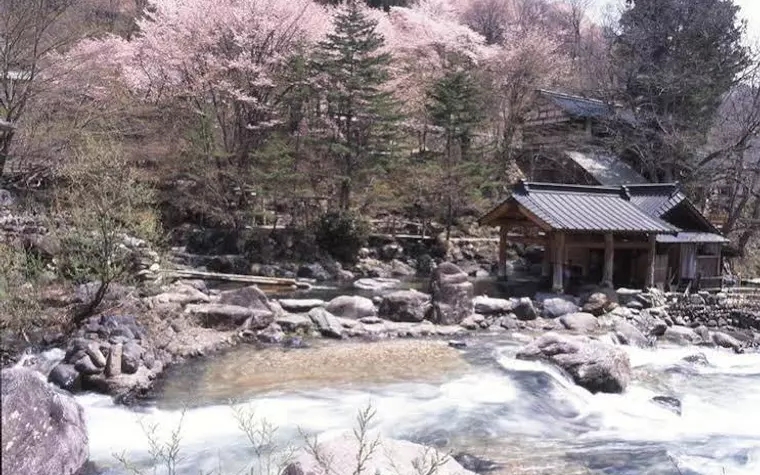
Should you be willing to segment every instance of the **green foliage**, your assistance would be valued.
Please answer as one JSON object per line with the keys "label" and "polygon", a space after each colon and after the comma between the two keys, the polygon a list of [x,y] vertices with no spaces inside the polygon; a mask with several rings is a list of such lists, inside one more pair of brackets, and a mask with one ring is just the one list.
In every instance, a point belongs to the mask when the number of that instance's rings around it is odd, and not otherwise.
{"label": "green foliage", "polygon": [[364,14],[357,2],[348,2],[334,18],[334,31],[320,44],[313,63],[318,79],[319,89],[327,103],[327,110],[323,118],[326,122],[327,133],[321,138],[323,146],[335,161],[338,172],[339,202],[341,210],[348,210],[351,204],[351,195],[354,188],[366,182],[367,173],[388,164],[392,151],[397,119],[395,103],[390,92],[383,89],[389,78],[390,55],[381,51],[385,39],[376,31],[377,23]]}
{"label": "green foliage", "polygon": [[316,239],[318,246],[336,259],[343,262],[352,262],[356,259],[359,249],[366,244],[370,228],[364,220],[350,212],[336,212],[325,214],[319,221],[316,232]]}
{"label": "green foliage", "polygon": [[451,229],[473,195],[488,176],[488,169],[483,160],[474,160],[471,154],[474,131],[484,119],[482,103],[482,92],[471,72],[464,69],[449,71],[433,85],[428,93],[427,108],[433,124],[443,129],[445,140],[445,147],[438,165],[429,168],[431,187],[439,192],[443,206],[442,215],[446,224],[446,238],[450,237]]}

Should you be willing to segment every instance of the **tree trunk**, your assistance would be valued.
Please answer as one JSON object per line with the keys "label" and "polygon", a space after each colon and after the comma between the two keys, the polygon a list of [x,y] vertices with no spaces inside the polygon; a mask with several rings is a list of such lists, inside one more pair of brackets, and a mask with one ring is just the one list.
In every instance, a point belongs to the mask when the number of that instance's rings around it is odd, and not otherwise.
{"label": "tree trunk", "polygon": [[14,136],[14,130],[8,130],[0,136],[0,180],[5,176],[5,167],[7,162],[9,158],[10,146]]}

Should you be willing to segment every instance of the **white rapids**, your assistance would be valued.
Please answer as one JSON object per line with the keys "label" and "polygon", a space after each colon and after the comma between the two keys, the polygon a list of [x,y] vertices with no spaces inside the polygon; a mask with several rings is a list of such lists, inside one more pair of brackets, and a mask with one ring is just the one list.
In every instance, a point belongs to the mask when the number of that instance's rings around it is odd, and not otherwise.
{"label": "white rapids", "polygon": [[[592,394],[568,381],[559,371],[545,364],[516,360],[514,342],[475,343],[465,351],[472,366],[441,381],[413,381],[371,384],[364,381],[354,386],[301,388],[249,395],[243,404],[255,410],[256,415],[279,427],[277,440],[284,446],[301,442],[300,432],[315,434],[354,427],[357,412],[370,402],[377,412],[376,427],[389,436],[442,446],[446,450],[482,453],[509,467],[526,467],[524,472],[509,468],[501,473],[558,473],[550,468],[541,471],[540,466],[579,467],[578,473],[631,474],[760,474],[760,354],[737,355],[719,350],[695,348],[628,349],[634,369],[634,381],[623,395]],[[159,404],[136,409],[116,406],[105,396],[86,394],[77,397],[85,409],[89,427],[91,459],[102,474],[128,473],[114,460],[117,453],[144,467],[150,457],[145,428],[155,427],[157,439],[166,440],[182,419],[180,473],[237,473],[252,466],[251,450],[229,404],[214,403],[191,406],[184,411]],[[681,416],[651,401],[651,397],[666,394],[682,400]],[[706,355],[708,365],[685,362],[682,358],[699,353]]]}

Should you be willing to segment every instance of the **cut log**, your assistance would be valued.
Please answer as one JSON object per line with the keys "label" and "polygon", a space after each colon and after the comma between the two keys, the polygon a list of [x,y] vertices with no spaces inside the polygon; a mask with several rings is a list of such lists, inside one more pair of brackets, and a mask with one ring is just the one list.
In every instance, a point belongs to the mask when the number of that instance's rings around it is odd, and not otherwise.
{"label": "cut log", "polygon": [[169,277],[188,279],[214,280],[230,282],[249,283],[264,286],[287,287],[302,289],[311,289],[311,284],[293,279],[268,277],[248,275],[219,273],[191,270],[168,269],[160,271],[165,275]]}

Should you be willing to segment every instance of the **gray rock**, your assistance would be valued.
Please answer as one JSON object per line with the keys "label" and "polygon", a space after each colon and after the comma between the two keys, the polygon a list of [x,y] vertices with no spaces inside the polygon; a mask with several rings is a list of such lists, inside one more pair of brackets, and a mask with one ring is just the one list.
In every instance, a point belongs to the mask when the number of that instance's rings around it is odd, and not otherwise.
{"label": "gray rock", "polygon": [[97,343],[93,342],[87,346],[86,352],[95,366],[99,368],[104,368],[106,365],[106,358],[102,353]]}
{"label": "gray rock", "polygon": [[560,317],[560,322],[566,329],[581,332],[591,332],[599,328],[599,323],[596,317],[589,313],[577,312],[575,313],[567,314]]}
{"label": "gray rock", "polygon": [[283,310],[294,313],[306,313],[310,310],[317,307],[323,307],[327,304],[325,301],[318,299],[280,299],[278,301]]}
{"label": "gray rock", "polygon": [[534,320],[538,317],[538,313],[535,308],[531,299],[527,297],[522,297],[524,298],[520,298],[513,309],[513,312],[519,320],[525,321]]}
{"label": "gray rock", "polygon": [[669,396],[654,396],[651,400],[655,403],[665,408],[678,415],[682,415],[682,405],[681,401],[677,398]]}
{"label": "gray rock", "polygon": [[258,332],[257,335],[258,340],[265,343],[279,343],[285,340],[285,335],[280,326],[276,323],[272,323],[265,329]]}
{"label": "gray rock", "polygon": [[272,311],[267,309],[254,308],[224,304],[192,304],[185,307],[185,312],[192,315],[197,318],[204,327],[222,330],[232,330],[237,328],[244,324],[251,329],[262,329],[269,325],[274,319],[274,315]]}
{"label": "gray rock", "polygon": [[511,331],[517,330],[519,326],[517,318],[515,314],[508,314],[500,318],[498,323],[500,327],[505,329]]}
{"label": "gray rock", "polygon": [[416,273],[415,269],[409,265],[397,259],[393,259],[390,264],[391,270],[391,274],[395,277],[409,277],[415,275]]}
{"label": "gray rock", "polygon": [[314,264],[303,265],[299,268],[296,274],[298,278],[312,279],[321,282],[331,280],[332,277],[328,271],[321,264],[317,263],[312,263]]}
{"label": "gray rock", "polygon": [[513,301],[505,299],[493,298],[486,296],[478,296],[473,299],[474,311],[479,314],[486,315],[497,315],[512,313],[515,303]]}
{"label": "gray rock", "polygon": [[[378,442],[375,450],[367,454],[362,473],[371,474],[403,474],[428,473],[435,462],[435,475],[475,475],[465,469],[452,458],[432,448],[406,441],[386,438],[371,430],[366,440]],[[284,473],[288,475],[354,475],[360,449],[360,445],[352,431],[346,431],[325,440],[321,439],[317,451],[321,460],[329,460],[329,467],[315,458],[313,451],[302,449],[295,453],[291,463],[285,468]]]}
{"label": "gray rock", "polygon": [[443,262],[433,272],[430,283],[430,290],[432,306],[429,312],[429,319],[434,323],[448,325],[457,324],[474,312],[473,298],[474,290],[473,284],[469,282],[467,274],[454,264]]}
{"label": "gray rock", "polygon": [[357,319],[368,316],[377,316],[377,311],[373,302],[369,298],[358,296],[340,296],[331,300],[327,305],[326,310],[333,315],[341,317]]}
{"label": "gray rock", "polygon": [[139,345],[133,342],[124,343],[122,350],[121,367],[122,372],[126,374],[133,374],[137,372],[140,366],[141,359],[143,352],[143,348]]}
{"label": "gray rock", "polygon": [[72,475],[80,473],[88,458],[88,437],[83,409],[70,394],[58,391],[53,386],[46,383],[37,372],[21,368],[3,369],[0,375],[0,389],[2,396],[2,473],[8,475]]}
{"label": "gray rock", "polygon": [[222,292],[219,299],[219,304],[242,307],[250,309],[263,310],[274,312],[266,295],[256,286],[249,286],[243,288]]}
{"label": "gray rock", "polygon": [[642,291],[637,289],[619,288],[616,292],[617,298],[620,305],[628,306],[629,303],[633,302],[637,302],[636,297],[642,293]]}
{"label": "gray rock", "polygon": [[122,366],[123,344],[115,344],[111,346],[107,359],[105,369],[105,373],[107,377],[114,377],[120,375]]}
{"label": "gray rock", "polygon": [[559,297],[552,298],[549,298],[543,301],[543,309],[542,316],[546,318],[558,318],[568,314],[578,312],[579,308],[575,303]]}
{"label": "gray rock", "polygon": [[674,325],[675,326],[668,327],[661,338],[666,341],[681,345],[700,343],[702,340],[693,329],[686,327]]}
{"label": "gray rock", "polygon": [[379,307],[379,316],[386,319],[397,322],[418,322],[423,321],[430,306],[430,296],[421,292],[414,290],[407,290],[405,291],[396,291],[384,296]]}
{"label": "gray rock", "polygon": [[323,336],[340,339],[344,337],[344,329],[339,320],[327,310],[322,308],[315,308],[310,311],[309,312],[308,316],[314,324],[316,328]]}
{"label": "gray rock", "polygon": [[275,319],[275,323],[279,325],[285,332],[310,332],[313,326],[311,319],[303,315],[293,314],[281,315]]}
{"label": "gray rock", "polygon": [[697,354],[687,356],[681,359],[683,361],[692,364],[703,366],[709,366],[709,361],[704,353],[695,353]]}
{"label": "gray rock", "polygon": [[484,316],[479,314],[472,314],[464,319],[459,323],[462,327],[468,330],[476,330],[481,328],[485,320]]}
{"label": "gray rock", "polygon": [[591,313],[596,316],[602,315],[610,307],[611,303],[609,297],[605,293],[601,292],[592,293],[582,307],[583,312]]}
{"label": "gray rock", "polygon": [[447,345],[453,348],[461,349],[467,347],[467,345],[465,341],[459,340],[449,340]]}
{"label": "gray rock", "polygon": [[85,355],[78,359],[74,365],[74,368],[79,372],[84,375],[92,375],[100,373],[103,369],[98,367],[94,364],[89,356],[85,354]]}
{"label": "gray rock", "polygon": [[48,381],[65,390],[72,392],[78,391],[81,387],[81,374],[75,369],[73,365],[62,363],[55,366],[48,376]]}
{"label": "gray rock", "polygon": [[721,332],[713,332],[711,336],[713,343],[723,348],[731,349],[738,352],[742,350],[743,346],[741,342],[735,338],[731,336]]}
{"label": "gray rock", "polygon": [[358,321],[360,322],[367,325],[376,325],[384,323],[384,321],[382,318],[369,316],[370,317],[363,317]]}
{"label": "gray rock", "polygon": [[575,383],[587,389],[593,393],[598,392],[619,393],[625,390],[631,379],[631,370],[629,357],[622,349],[580,336],[561,335],[551,332],[541,336],[518,351],[517,357],[523,359],[548,361],[565,371],[570,375]]}
{"label": "gray rock", "polygon": [[620,342],[625,345],[641,347],[645,347],[649,345],[649,341],[643,333],[633,325],[622,319],[616,319],[613,327],[615,334]]}
{"label": "gray rock", "polygon": [[378,291],[396,288],[401,284],[400,280],[392,278],[384,278],[379,277],[375,278],[365,278],[359,279],[353,283],[354,287],[361,290]]}

